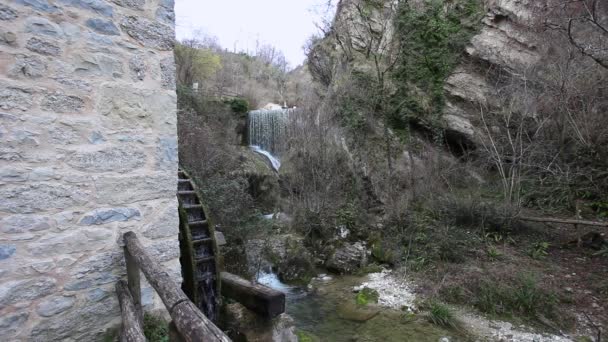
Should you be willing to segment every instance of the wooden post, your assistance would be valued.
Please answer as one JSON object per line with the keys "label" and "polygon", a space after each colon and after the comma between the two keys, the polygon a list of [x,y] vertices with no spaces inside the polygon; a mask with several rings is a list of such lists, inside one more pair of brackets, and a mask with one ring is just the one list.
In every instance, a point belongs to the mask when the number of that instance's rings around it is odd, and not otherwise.
{"label": "wooden post", "polygon": [[121,308],[122,318],[122,327],[120,335],[120,342],[144,342],[147,341],[143,332],[143,327],[140,322],[136,310],[131,294],[125,281],[122,280],[116,283],[116,290]]}
{"label": "wooden post", "polygon": [[134,262],[141,270],[150,284],[159,295],[172,318],[175,325],[185,341],[190,342],[227,342],[231,340],[196,307],[162,267],[160,262],[151,258],[147,253],[133,232],[129,232],[124,235],[125,247],[132,257]]}
{"label": "wooden post", "polygon": [[136,314],[141,326],[143,326],[143,311],[141,301],[141,290],[140,271],[138,266],[136,262],[125,245],[124,252],[127,272],[128,286],[129,291],[132,296],[136,312]]}
{"label": "wooden post", "polygon": [[285,312],[285,295],[284,293],[259,284],[254,284],[249,281],[227,272],[221,272],[222,290],[222,295],[237,301],[249,309],[263,316],[273,318]]}

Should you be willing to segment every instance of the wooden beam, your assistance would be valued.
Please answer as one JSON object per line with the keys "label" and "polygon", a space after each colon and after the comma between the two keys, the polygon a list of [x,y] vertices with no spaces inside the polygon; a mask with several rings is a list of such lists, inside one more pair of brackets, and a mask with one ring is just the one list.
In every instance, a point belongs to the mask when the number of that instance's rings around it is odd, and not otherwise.
{"label": "wooden beam", "polygon": [[121,280],[115,286],[118,297],[122,315],[122,327],[120,335],[120,342],[145,342],[146,340],[141,323],[137,314],[135,305],[127,284],[125,281]]}
{"label": "wooden beam", "polygon": [[139,321],[141,326],[143,326],[143,311],[141,301],[141,290],[140,271],[135,261],[125,246],[124,250],[125,256],[125,260],[127,272],[127,285],[130,293],[132,297],[135,308],[135,312]]}
{"label": "wooden beam", "polygon": [[519,216],[518,219],[525,221],[539,222],[546,223],[560,223],[564,224],[583,225],[591,226],[608,227],[608,222],[593,221],[577,220],[567,219],[551,218],[533,217],[523,216]]}
{"label": "wooden beam", "polygon": [[162,268],[160,261],[152,259],[148,254],[137,238],[136,234],[132,232],[124,233],[124,240],[126,248],[137,265],[141,270],[150,284],[159,295],[172,318],[178,330],[186,342],[213,342],[220,341],[222,342],[231,341],[220,329],[202,314],[173,280],[171,276]]}
{"label": "wooden beam", "polygon": [[284,293],[259,284],[255,284],[236,275],[226,272],[221,272],[221,276],[222,288],[221,286],[222,295],[237,301],[249,309],[263,316],[271,318],[275,317],[285,312],[285,295]]}

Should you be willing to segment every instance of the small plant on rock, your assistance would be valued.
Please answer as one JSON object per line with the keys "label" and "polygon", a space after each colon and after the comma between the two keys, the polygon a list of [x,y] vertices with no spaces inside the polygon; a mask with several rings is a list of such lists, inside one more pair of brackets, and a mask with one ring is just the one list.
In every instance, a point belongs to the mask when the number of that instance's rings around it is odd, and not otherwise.
{"label": "small plant on rock", "polygon": [[457,320],[451,309],[446,305],[437,301],[433,301],[430,305],[429,318],[431,322],[435,324],[443,327],[452,328],[456,328],[458,324],[457,325]]}

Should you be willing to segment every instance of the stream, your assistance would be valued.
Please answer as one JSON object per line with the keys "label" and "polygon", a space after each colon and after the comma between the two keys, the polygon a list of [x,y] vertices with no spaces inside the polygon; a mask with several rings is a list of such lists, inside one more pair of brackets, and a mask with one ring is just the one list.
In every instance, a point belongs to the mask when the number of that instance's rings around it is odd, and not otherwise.
{"label": "stream", "polygon": [[463,337],[452,331],[444,329],[428,322],[426,318],[411,314],[405,311],[388,308],[373,304],[363,306],[356,303],[356,294],[352,289],[369,280],[369,276],[328,276],[315,278],[307,289],[282,283],[273,273],[264,273],[258,278],[258,282],[286,293],[286,311],[294,319],[301,341],[334,341],[338,342],[407,341],[467,341]]}

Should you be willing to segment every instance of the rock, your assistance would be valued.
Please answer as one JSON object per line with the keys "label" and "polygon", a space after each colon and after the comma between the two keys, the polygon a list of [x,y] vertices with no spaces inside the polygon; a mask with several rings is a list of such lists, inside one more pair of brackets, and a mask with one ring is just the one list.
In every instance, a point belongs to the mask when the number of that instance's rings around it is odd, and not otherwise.
{"label": "rock", "polygon": [[165,208],[162,214],[151,223],[143,227],[143,235],[149,239],[157,239],[177,236],[179,232],[179,214],[177,208],[177,201],[173,201],[169,204],[164,206]]}
{"label": "rock", "polygon": [[73,296],[56,296],[48,299],[40,303],[37,307],[36,312],[41,316],[46,317],[50,317],[65,311],[73,306],[77,299]]}
{"label": "rock", "polygon": [[133,219],[139,220],[141,216],[140,210],[133,208],[101,208],[85,214],[78,224],[83,225],[99,225],[106,224],[112,222],[124,222]]}
{"label": "rock", "polygon": [[352,301],[346,301],[337,307],[337,312],[340,318],[356,322],[365,322],[375,317],[380,311],[379,307],[366,306],[358,305]]}
{"label": "rock", "polygon": [[8,72],[9,76],[16,78],[20,77],[37,78],[41,77],[46,75],[47,71],[47,65],[40,57],[36,56],[29,56],[20,54],[15,56],[15,63],[11,67]]}
{"label": "rock", "polygon": [[108,172],[112,171],[122,173],[129,172],[144,166],[146,160],[146,156],[143,151],[129,147],[115,147],[93,152],[77,152],[70,157],[67,161],[68,165],[78,170],[89,172]]}
{"label": "rock", "polygon": [[172,89],[170,90],[176,89],[176,81],[175,77],[176,73],[176,68],[173,56],[164,59],[160,61],[161,79],[161,84],[163,88],[168,89]]}
{"label": "rock", "polygon": [[156,12],[156,19],[165,23],[172,26],[175,22],[174,0],[161,0],[158,8]]}
{"label": "rock", "polygon": [[16,2],[17,3],[23,5],[28,6],[41,11],[49,13],[54,13],[59,11],[59,10],[58,6],[52,5],[46,0],[15,0]]}
{"label": "rock", "polygon": [[45,167],[39,167],[31,171],[28,178],[29,181],[37,182],[42,181],[46,181],[51,180],[56,178],[56,176],[55,172],[53,168]]}
{"label": "rock", "polygon": [[282,342],[298,342],[298,338],[295,333],[295,326],[294,321],[288,314],[283,314],[271,320],[260,317],[237,302],[232,304],[227,304],[225,309],[227,320],[229,327],[228,331],[234,332],[231,336],[234,340],[255,341]]}
{"label": "rock", "polygon": [[139,80],[144,80],[147,71],[147,67],[145,61],[145,56],[142,54],[137,54],[130,58],[129,63],[129,68],[132,75],[132,79],[136,81]]}
{"label": "rock", "polygon": [[21,313],[12,313],[6,314],[0,317],[0,340],[8,341],[20,331],[25,325],[29,317],[29,313],[23,312]]}
{"label": "rock", "polygon": [[171,27],[139,17],[133,16],[127,16],[122,20],[120,25],[127,33],[130,36],[146,47],[155,48],[162,50],[172,50],[174,43],[174,31]]}
{"label": "rock", "polygon": [[33,278],[25,280],[17,280],[5,282],[0,285],[0,309],[2,309],[8,305],[9,305],[23,301],[31,301],[50,294],[56,290],[56,280],[48,277],[40,277],[38,278]]}
{"label": "rock", "polygon": [[84,107],[84,101],[80,98],[76,96],[71,96],[58,93],[48,95],[42,100],[41,104],[41,108],[48,111],[52,111],[58,113],[80,113]]}
{"label": "rock", "polygon": [[[95,181],[97,189],[98,203],[113,204],[132,203],[147,200],[152,200],[162,198],[167,198],[168,194],[174,193],[177,182],[177,176],[173,177],[172,175],[162,174],[153,174],[146,176],[101,177]],[[0,198],[0,209],[2,208],[1,203],[2,203]],[[124,191],[124,189],[129,189],[129,191]]]}
{"label": "rock", "polygon": [[11,257],[15,254],[16,250],[16,246],[11,244],[0,244],[0,261],[3,260],[7,259]]}
{"label": "rock", "polygon": [[58,37],[62,35],[62,30],[60,26],[42,17],[28,17],[25,22],[25,32],[30,33],[37,35],[46,35],[54,37]]}
{"label": "rock", "polygon": [[108,292],[101,288],[95,288],[97,289],[93,289],[88,292],[87,293],[87,299],[94,302],[97,302],[109,296]]}
{"label": "rock", "polygon": [[174,169],[178,164],[178,143],[176,137],[160,137],[158,143],[157,147],[158,159],[158,166],[160,170]]}
{"label": "rock", "polygon": [[113,8],[103,0],[60,0],[58,1],[69,6],[80,8],[94,12],[103,16],[109,17],[113,17]]}
{"label": "rock", "polygon": [[28,179],[27,178],[27,173],[23,170],[11,168],[0,168],[0,181],[5,182],[23,182]]}
{"label": "rock", "polygon": [[126,7],[134,9],[141,10],[144,8],[146,0],[112,0],[114,3],[123,7]]}
{"label": "rock", "polygon": [[99,330],[99,322],[109,322],[120,316],[120,313],[117,301],[114,297],[109,297],[101,301],[85,305],[77,309],[73,309],[68,312],[42,321],[33,327],[30,338],[30,340],[35,342],[72,340],[81,341],[87,341],[102,340],[101,336],[94,337]]}
{"label": "rock", "polygon": [[13,9],[5,5],[1,4],[0,5],[0,20],[7,21],[12,20],[18,17],[17,12]]}
{"label": "rock", "polygon": [[16,46],[16,42],[17,38],[16,34],[13,32],[8,31],[4,31],[0,28],[0,44],[6,45],[9,46]]}
{"label": "rock", "polygon": [[156,243],[149,246],[148,250],[152,258],[161,262],[164,262],[179,258],[180,254],[179,244],[178,244],[177,240],[170,240]]}
{"label": "rock", "polygon": [[15,109],[25,111],[32,107],[33,103],[32,104],[33,95],[32,91],[27,89],[12,87],[8,87],[6,88],[0,89],[0,108],[6,110],[10,110]]}
{"label": "rock", "polygon": [[55,126],[51,126],[50,131],[49,129],[50,142],[57,145],[65,145],[76,144],[81,142],[82,138],[78,131],[73,127],[67,124],[62,123]]}
{"label": "rock", "polygon": [[0,228],[3,233],[14,234],[18,234],[33,231],[41,231],[49,229],[55,226],[56,223],[50,218],[45,216],[31,215],[14,215],[3,218],[0,222]]}
{"label": "rock", "polygon": [[175,134],[174,123],[176,120],[176,98],[174,94],[169,94],[163,91],[156,91],[144,89],[135,89],[131,86],[123,83],[106,83],[101,86],[98,104],[97,111],[106,117],[109,122],[113,125],[120,125],[137,129],[152,127],[157,122],[156,130],[159,135],[165,133],[164,126],[166,126],[166,134]]}
{"label": "rock", "polygon": [[42,40],[36,37],[33,37],[28,40],[26,44],[26,48],[30,50],[44,55],[57,56],[61,55],[61,48],[57,45],[48,41]]}
{"label": "rock", "polygon": [[101,144],[105,142],[106,142],[106,140],[103,136],[101,132],[97,131],[93,131],[88,139],[91,144]]}
{"label": "rock", "polygon": [[63,76],[59,76],[59,77],[52,78],[57,82],[61,84],[80,91],[82,92],[89,93],[92,89],[90,83],[85,80],[79,79],[75,79],[67,78]]}
{"label": "rock", "polygon": [[0,210],[16,213],[32,213],[36,211],[51,209],[64,209],[84,204],[89,197],[88,194],[77,187],[54,184],[31,184],[20,186],[6,186],[0,190]]}
{"label": "rock", "polygon": [[36,241],[27,245],[27,251],[32,255],[38,257],[44,257],[77,253],[95,250],[106,244],[104,240],[111,239],[113,234],[111,230],[102,229],[96,230],[67,231],[64,233],[58,233]]}
{"label": "rock", "polygon": [[358,242],[354,244],[345,244],[336,250],[333,254],[326,262],[326,267],[331,270],[340,273],[351,273],[367,265],[367,251],[365,247],[362,243]]}
{"label": "rock", "polygon": [[120,31],[112,21],[96,18],[89,18],[85,23],[86,26],[94,30],[95,32],[106,35],[120,35]]}

